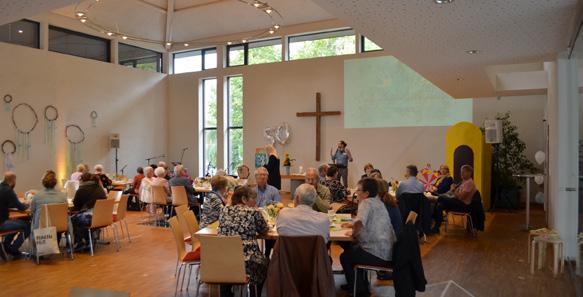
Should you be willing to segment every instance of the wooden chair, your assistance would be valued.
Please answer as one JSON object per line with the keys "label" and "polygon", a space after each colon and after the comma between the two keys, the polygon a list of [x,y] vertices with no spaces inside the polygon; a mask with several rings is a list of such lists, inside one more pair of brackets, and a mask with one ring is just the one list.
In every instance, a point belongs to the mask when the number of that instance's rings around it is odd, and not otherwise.
{"label": "wooden chair", "polygon": [[120,200],[123,193],[122,191],[113,190],[109,192],[108,191],[107,199],[112,199],[117,202],[118,201]]}
{"label": "wooden chair", "polygon": [[175,212],[177,216],[180,213],[182,213],[189,210],[188,206],[186,205],[175,206]]}
{"label": "wooden chair", "polygon": [[89,288],[71,288],[69,293],[69,297],[130,297],[130,293],[105,289]]}
{"label": "wooden chair", "polygon": [[[178,290],[178,282],[179,284],[181,273],[182,275],[182,279],[180,287],[181,292],[184,284],[184,279],[186,276],[186,268],[189,268],[189,273],[187,285],[187,292],[189,287],[192,270],[192,266],[200,265],[200,250],[188,252],[186,251],[185,244],[183,238],[183,231],[176,217],[171,217],[168,221],[172,230],[177,248],[177,264],[178,270],[176,276],[175,297]],[[198,270],[195,278],[199,279],[198,278]]]}
{"label": "wooden chair", "polygon": [[[69,249],[71,259],[74,259],[73,248],[71,235],[71,231],[69,227],[68,203],[61,203],[59,204],[48,204],[41,208],[40,212],[39,223],[39,228],[43,228],[50,227],[46,225],[47,221],[47,215],[49,216],[48,221],[50,225],[55,227],[57,233],[65,233],[65,237],[70,250]],[[37,265],[39,262],[39,257],[40,256],[36,255],[36,259]]]}
{"label": "wooden chair", "polygon": [[[163,186],[153,186],[151,187],[152,199],[152,203],[154,206],[154,218],[156,221],[156,226],[160,220],[165,221],[166,208],[168,204],[166,192]],[[158,207],[162,207],[162,213],[161,218],[158,214],[158,210],[157,212]]]}
{"label": "wooden chair", "polygon": [[353,292],[353,296],[357,296],[357,292],[358,274],[358,269],[363,270],[367,272],[369,280],[370,278],[371,280],[370,273],[374,271],[378,273],[378,272],[393,273],[393,269],[388,267],[369,265],[364,265],[358,264],[354,266],[354,281]]}
{"label": "wooden chair", "polygon": [[449,223],[449,219],[450,215],[454,224],[456,223],[455,217],[461,217],[461,219],[462,225],[464,229],[469,230],[467,225],[469,221],[469,224],[470,230],[473,236],[477,235],[471,215],[469,212],[462,212],[446,211],[445,218],[445,230],[446,236],[448,235]]}
{"label": "wooden chair", "polygon": [[113,221],[114,225],[119,225],[121,232],[122,238],[124,233],[123,228],[124,224],[127,236],[129,242],[131,242],[131,239],[128,226],[126,219],[127,211],[127,202],[129,198],[129,195],[122,195],[120,201],[115,204],[114,208],[113,217]]}
{"label": "wooden chair", "polygon": [[185,187],[183,186],[173,186],[171,187],[172,199],[172,204],[170,212],[170,215],[172,215],[172,210],[178,206],[187,205],[188,205],[188,198]]}
{"label": "wooden chair", "polygon": [[198,296],[200,285],[204,283],[210,286],[214,285],[225,284],[237,285],[243,288],[246,286],[248,291],[249,279],[246,273],[241,236],[200,236],[199,239],[201,243],[201,253],[200,276],[197,286],[196,296]]}
{"label": "wooden chair", "polygon": [[[115,201],[112,199],[108,199],[104,200],[97,200],[93,209],[93,213],[91,225],[88,228],[89,239],[91,255],[92,256],[94,255],[93,240],[92,231],[104,228],[109,226],[113,224],[113,209]],[[112,228],[117,251],[119,251],[119,243],[116,228]]]}
{"label": "wooden chair", "polygon": [[5,260],[7,261],[8,259],[8,255],[4,247],[3,241],[4,243],[4,237],[13,234],[17,234],[24,231],[25,230],[3,230],[5,231],[0,231],[0,250],[2,253],[1,257]]}
{"label": "wooden chair", "polygon": [[199,246],[199,242],[195,239],[195,233],[199,231],[199,225],[195,215],[192,211],[186,211],[181,213],[177,213],[177,217],[182,227],[184,233],[184,241],[192,246],[192,250],[194,250]]}

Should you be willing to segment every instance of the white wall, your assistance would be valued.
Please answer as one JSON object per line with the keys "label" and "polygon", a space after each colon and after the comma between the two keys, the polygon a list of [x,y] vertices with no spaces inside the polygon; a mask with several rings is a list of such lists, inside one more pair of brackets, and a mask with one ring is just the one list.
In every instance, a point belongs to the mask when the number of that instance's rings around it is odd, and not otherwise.
{"label": "white wall", "polygon": [[[30,160],[16,159],[17,191],[25,191],[32,188],[41,188],[40,181],[41,176],[46,169],[57,169],[59,177],[69,176],[71,172],[65,172],[68,146],[64,136],[64,129],[67,124],[78,124],[86,132],[86,140],[82,146],[83,161],[91,166],[101,162],[109,173],[114,171],[114,152],[108,148],[108,138],[110,133],[119,133],[121,137],[121,147],[119,151],[120,167],[128,163],[125,173],[133,176],[136,167],[144,164],[147,155],[162,154],[166,152],[166,133],[167,129],[166,112],[167,85],[165,75],[126,68],[121,66],[4,43],[0,43],[0,74],[0,94],[12,94],[14,101],[12,106],[22,102],[32,105],[39,117],[39,123],[31,135],[32,143]],[[51,151],[48,145],[43,143],[44,133],[43,129],[44,109],[48,105],[55,105],[60,113],[55,134],[55,150]],[[0,113],[0,142],[9,139],[15,140],[16,134],[10,115],[1,108]],[[98,112],[97,127],[93,128],[89,114],[93,110]]]}

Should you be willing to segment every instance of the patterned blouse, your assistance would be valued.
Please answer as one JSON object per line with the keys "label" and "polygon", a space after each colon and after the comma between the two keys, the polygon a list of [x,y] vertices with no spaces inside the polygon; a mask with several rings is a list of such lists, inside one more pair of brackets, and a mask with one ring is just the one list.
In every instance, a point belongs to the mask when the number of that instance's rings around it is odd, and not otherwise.
{"label": "patterned blouse", "polygon": [[225,204],[221,195],[217,192],[211,191],[206,196],[203,203],[200,224],[200,228],[204,228],[218,220],[222,209]]}
{"label": "patterned blouse", "polygon": [[344,201],[347,195],[345,187],[343,186],[339,180],[335,179],[329,180],[327,179],[324,184],[327,188],[328,187],[331,193],[332,202],[340,202]]}
{"label": "patterned blouse", "polygon": [[256,238],[258,233],[264,233],[268,231],[269,227],[263,216],[257,209],[242,205],[237,205],[233,206],[225,206],[220,213],[218,235],[233,236],[240,235],[243,242],[243,250],[246,266],[246,272],[250,277],[251,284],[261,284],[266,278],[268,264],[268,260],[260,250]]}

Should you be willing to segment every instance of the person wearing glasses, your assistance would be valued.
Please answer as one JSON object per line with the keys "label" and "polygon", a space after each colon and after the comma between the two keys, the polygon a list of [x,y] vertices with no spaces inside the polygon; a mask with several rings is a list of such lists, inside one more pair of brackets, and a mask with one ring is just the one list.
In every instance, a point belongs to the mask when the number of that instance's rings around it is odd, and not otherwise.
{"label": "person wearing glasses", "polygon": [[271,204],[276,203],[281,201],[279,190],[273,186],[268,184],[268,178],[269,174],[267,169],[264,167],[260,167],[255,170],[256,187],[255,190],[257,194],[257,207],[265,207]]}

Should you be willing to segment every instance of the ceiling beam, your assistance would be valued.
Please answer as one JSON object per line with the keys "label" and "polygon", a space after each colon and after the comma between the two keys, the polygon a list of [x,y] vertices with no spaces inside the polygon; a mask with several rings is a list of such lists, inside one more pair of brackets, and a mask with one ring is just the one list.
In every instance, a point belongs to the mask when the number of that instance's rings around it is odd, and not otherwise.
{"label": "ceiling beam", "polygon": [[175,12],[180,12],[192,9],[199,8],[207,6],[214,5],[225,2],[231,1],[233,0],[214,0],[209,2],[201,4],[197,4],[188,6],[178,9],[175,10]]}
{"label": "ceiling beam", "polygon": [[153,8],[159,12],[164,13],[166,13],[167,12],[167,8],[160,6],[157,5],[149,2],[145,0],[136,0],[138,3],[142,4],[151,8]]}
{"label": "ceiling beam", "polygon": [[165,46],[168,50],[171,47],[166,45],[166,43],[171,42],[172,42],[172,28],[174,16],[174,9],[175,1],[173,0],[169,0],[167,1],[166,16],[165,45]]}

